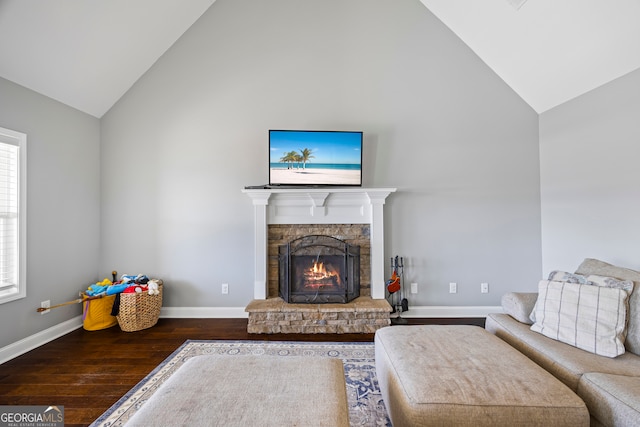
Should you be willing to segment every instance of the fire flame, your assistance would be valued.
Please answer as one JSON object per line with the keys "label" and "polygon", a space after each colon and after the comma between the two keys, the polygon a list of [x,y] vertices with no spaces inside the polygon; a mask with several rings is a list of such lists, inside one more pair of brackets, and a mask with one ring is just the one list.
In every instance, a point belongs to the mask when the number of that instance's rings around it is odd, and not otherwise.
{"label": "fire flame", "polygon": [[328,271],[323,262],[314,261],[313,266],[304,274],[305,278],[306,286],[311,287],[315,287],[326,286],[332,282],[327,282],[327,279],[331,279],[335,284],[340,284],[340,276],[336,272],[332,271]]}
{"label": "fire flame", "polygon": [[320,262],[314,262],[314,264],[312,268],[312,272],[315,274],[325,275],[324,276],[325,278],[327,275],[326,268],[325,270],[324,263]]}

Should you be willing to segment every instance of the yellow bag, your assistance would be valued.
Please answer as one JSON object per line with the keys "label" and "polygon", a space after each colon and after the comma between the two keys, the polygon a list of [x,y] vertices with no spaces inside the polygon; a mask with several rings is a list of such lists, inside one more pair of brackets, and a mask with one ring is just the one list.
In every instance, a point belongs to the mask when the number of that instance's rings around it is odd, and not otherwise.
{"label": "yellow bag", "polygon": [[105,329],[116,325],[118,322],[116,317],[111,315],[112,308],[115,300],[116,295],[110,295],[101,298],[89,300],[83,302],[83,328],[89,331],[93,331]]}

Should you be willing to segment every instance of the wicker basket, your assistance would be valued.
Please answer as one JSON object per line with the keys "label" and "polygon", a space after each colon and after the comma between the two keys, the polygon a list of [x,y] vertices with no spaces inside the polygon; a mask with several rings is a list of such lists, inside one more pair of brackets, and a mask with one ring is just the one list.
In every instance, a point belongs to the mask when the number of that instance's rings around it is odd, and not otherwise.
{"label": "wicker basket", "polygon": [[122,293],[120,296],[120,306],[117,318],[120,328],[126,332],[133,332],[149,328],[153,326],[157,323],[159,317],[162,304],[163,286],[159,285],[159,294],[155,295],[149,295],[147,290],[140,293]]}

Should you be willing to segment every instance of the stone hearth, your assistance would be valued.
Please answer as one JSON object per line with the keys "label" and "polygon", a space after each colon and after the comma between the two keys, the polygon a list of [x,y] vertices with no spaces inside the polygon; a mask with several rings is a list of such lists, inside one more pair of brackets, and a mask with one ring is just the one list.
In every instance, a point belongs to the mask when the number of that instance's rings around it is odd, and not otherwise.
{"label": "stone hearth", "polygon": [[248,328],[248,333],[300,333],[304,334],[327,333],[372,333],[382,327],[390,325],[389,313],[391,308],[387,300],[374,300],[369,297],[360,297],[346,304],[287,304],[280,298],[272,298],[264,300],[254,300],[244,309],[249,313]]}

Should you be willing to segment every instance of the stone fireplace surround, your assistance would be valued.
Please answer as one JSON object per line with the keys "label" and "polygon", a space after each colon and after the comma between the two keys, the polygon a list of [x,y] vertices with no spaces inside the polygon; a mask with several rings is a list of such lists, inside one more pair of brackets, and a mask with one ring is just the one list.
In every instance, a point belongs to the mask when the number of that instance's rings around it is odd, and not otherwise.
{"label": "stone fireplace surround", "polygon": [[[244,309],[249,313],[248,333],[369,333],[390,324],[389,315],[391,308],[385,299],[383,206],[387,197],[397,189],[390,188],[337,187],[333,188],[271,188],[242,190],[253,200],[255,237],[254,300]],[[290,230],[295,235],[311,230],[315,231],[324,229],[328,236],[369,240],[363,245],[369,256],[368,262],[361,259],[361,277],[368,277],[362,296],[347,304],[286,304],[274,291],[273,277],[277,277],[277,259],[273,260],[273,247],[277,245],[273,237],[282,238],[283,230]],[[358,230],[362,232],[357,236],[350,236]]]}

